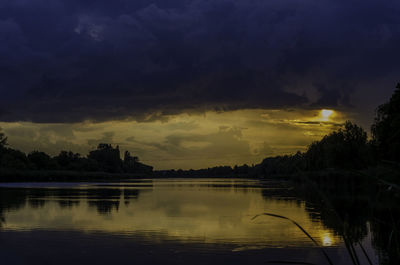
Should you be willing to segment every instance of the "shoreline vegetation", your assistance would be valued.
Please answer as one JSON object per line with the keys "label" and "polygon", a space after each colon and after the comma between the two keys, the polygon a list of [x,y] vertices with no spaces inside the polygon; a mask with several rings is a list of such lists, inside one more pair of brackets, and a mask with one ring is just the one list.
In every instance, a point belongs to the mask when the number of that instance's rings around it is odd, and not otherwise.
{"label": "shoreline vegetation", "polygon": [[389,183],[393,187],[398,188],[394,183],[400,183],[400,82],[394,93],[388,102],[377,108],[374,122],[371,128],[372,139],[368,139],[367,134],[362,128],[348,120],[340,129],[325,136],[319,141],[313,142],[304,153],[299,152],[295,154],[265,158],[260,164],[249,166],[245,164],[241,166],[220,166],[211,168],[195,170],[166,170],[154,171],[153,167],[140,162],[138,157],[132,156],[127,150],[121,160],[119,146],[114,147],[110,144],[104,143],[99,144],[96,150],[90,151],[86,157],[70,151],[61,151],[59,155],[52,157],[43,152],[33,151],[28,154],[8,147],[6,135],[0,132],[0,182],[41,181],[111,181],[136,178],[187,178],[210,177],[269,178],[296,178],[302,176],[307,176],[317,180],[333,178],[337,180],[342,178],[349,179],[370,178]]}

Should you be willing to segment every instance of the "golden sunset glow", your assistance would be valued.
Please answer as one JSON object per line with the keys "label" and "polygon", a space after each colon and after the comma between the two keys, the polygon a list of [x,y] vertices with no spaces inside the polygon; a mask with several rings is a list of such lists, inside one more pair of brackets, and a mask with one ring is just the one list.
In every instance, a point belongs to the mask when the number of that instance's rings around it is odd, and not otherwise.
{"label": "golden sunset glow", "polygon": [[58,124],[47,124],[23,122],[7,123],[0,123],[9,140],[10,146],[28,152],[35,150],[44,150],[52,155],[56,155],[62,150],[70,150],[85,155],[96,147],[98,143],[104,142],[119,145],[121,152],[127,150],[140,158],[140,160],[153,166],[157,169],[166,169],[175,168],[190,169],[205,168],[220,165],[255,164],[270,156],[294,153],[298,151],[304,151],[311,142],[321,139],[325,135],[334,130],[348,118],[345,113],[326,109],[322,110],[278,110],[249,109],[243,110],[220,112],[209,111],[203,114],[183,114],[166,116],[164,120],[159,120],[140,122],[129,120],[102,122],[90,122]]}

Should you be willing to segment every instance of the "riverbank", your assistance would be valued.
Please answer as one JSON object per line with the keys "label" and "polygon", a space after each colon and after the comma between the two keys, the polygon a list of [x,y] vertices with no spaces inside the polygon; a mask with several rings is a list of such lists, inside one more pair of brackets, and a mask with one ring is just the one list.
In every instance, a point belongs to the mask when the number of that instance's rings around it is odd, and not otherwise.
{"label": "riverbank", "polygon": [[117,173],[97,172],[75,171],[46,170],[14,170],[0,169],[0,182],[85,182],[112,181],[125,180],[135,178],[149,178],[154,177],[150,174],[126,173]]}
{"label": "riverbank", "polygon": [[299,171],[294,174],[267,174],[260,175],[253,172],[246,174],[231,174],[225,175],[209,174],[205,175],[193,174],[193,171],[175,171],[177,174],[164,174],[165,171],[155,171],[151,173],[116,173],[98,172],[76,171],[48,170],[26,170],[0,169],[0,182],[87,182],[110,181],[118,181],[143,178],[146,179],[168,179],[172,178],[177,179],[202,178],[230,178],[263,179],[287,180],[302,181],[309,180],[317,184],[331,184],[335,186],[349,185],[356,186],[367,181],[377,181],[397,189],[400,183],[400,171],[397,167],[381,165],[362,170],[329,169],[316,171]]}

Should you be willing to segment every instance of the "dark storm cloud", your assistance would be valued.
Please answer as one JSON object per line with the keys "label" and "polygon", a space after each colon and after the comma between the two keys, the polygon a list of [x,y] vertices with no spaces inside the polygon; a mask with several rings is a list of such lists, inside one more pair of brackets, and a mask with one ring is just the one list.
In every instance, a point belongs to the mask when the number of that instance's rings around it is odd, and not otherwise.
{"label": "dark storm cloud", "polygon": [[[245,108],[276,108],[290,106],[326,106],[349,105],[352,92],[366,83],[374,83],[400,71],[400,5],[399,1],[355,0],[286,0],[253,1],[249,0],[179,0],[139,1],[117,0],[113,1],[69,0],[3,0],[0,4],[0,121],[28,120],[39,122],[68,122],[133,118],[140,121],[162,120],[165,114],[176,114],[183,111],[226,110]],[[310,103],[305,96],[310,89],[316,91],[318,99]]]}

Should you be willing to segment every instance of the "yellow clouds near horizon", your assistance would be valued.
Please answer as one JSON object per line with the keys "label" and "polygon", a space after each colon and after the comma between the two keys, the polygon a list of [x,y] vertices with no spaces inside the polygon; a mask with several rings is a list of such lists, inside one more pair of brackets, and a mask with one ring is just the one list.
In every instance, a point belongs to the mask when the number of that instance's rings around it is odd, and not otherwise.
{"label": "yellow clouds near horizon", "polygon": [[260,163],[265,157],[292,153],[305,150],[309,144],[336,129],[349,117],[340,111],[328,110],[303,110],[299,109],[281,110],[248,109],[243,110],[220,112],[206,112],[202,114],[185,114],[166,116],[165,119],[146,122],[139,122],[131,120],[113,121],[97,123],[89,122],[65,124],[43,124],[24,122],[0,123],[9,140],[11,147],[27,152],[34,150],[42,150],[56,156],[60,150],[71,150],[85,155],[100,143],[110,143],[120,146],[121,151],[129,150],[132,154],[137,156],[145,163],[152,165],[157,169],[168,169],[173,168],[192,169],[211,167],[220,165],[251,164]]}

